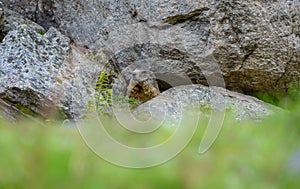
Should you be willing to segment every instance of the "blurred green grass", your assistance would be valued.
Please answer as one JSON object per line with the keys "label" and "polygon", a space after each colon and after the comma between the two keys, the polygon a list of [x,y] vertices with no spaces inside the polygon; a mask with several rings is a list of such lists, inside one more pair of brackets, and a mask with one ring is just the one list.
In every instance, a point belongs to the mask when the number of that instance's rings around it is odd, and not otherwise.
{"label": "blurred green grass", "polygon": [[[201,155],[197,153],[200,141],[206,128],[206,120],[202,120],[196,133],[187,148],[172,160],[160,166],[144,169],[130,169],[115,166],[101,159],[87,147],[76,128],[68,127],[62,127],[60,123],[45,125],[40,125],[36,123],[24,120],[17,123],[9,123],[1,120],[0,125],[0,188],[6,189],[15,188],[44,188],[86,188],[90,189],[115,188],[149,189],[160,188],[189,188],[193,189],[204,188],[228,188],[232,189],[253,188],[273,189],[278,188],[300,188],[300,172],[292,172],[288,166],[290,158],[300,149],[300,103],[295,103],[291,112],[277,114],[265,120],[261,123],[237,122],[227,118],[219,136],[210,150],[206,153]],[[165,132],[162,137],[170,137]],[[161,141],[160,137],[157,141]]]}

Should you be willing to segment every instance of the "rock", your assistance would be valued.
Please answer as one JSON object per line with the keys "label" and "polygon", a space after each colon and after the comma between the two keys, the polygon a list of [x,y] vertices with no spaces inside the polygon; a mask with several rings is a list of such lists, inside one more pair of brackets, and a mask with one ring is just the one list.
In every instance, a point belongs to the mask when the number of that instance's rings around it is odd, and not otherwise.
{"label": "rock", "polygon": [[166,91],[136,108],[133,112],[137,117],[142,116],[149,115],[149,111],[151,111],[151,115],[160,119],[164,114],[168,120],[173,120],[180,121],[182,116],[182,112],[186,112],[188,110],[199,112],[202,114],[210,115],[212,110],[219,112],[226,111],[226,113],[231,113],[236,120],[249,120],[260,121],[265,117],[270,115],[276,111],[280,111],[280,109],[269,104],[263,102],[253,97],[230,91],[220,87],[208,87],[201,85],[187,85],[183,86],[177,86]]}
{"label": "rock", "polygon": [[[23,15],[27,18],[35,22],[44,27],[48,30],[51,26],[56,26],[54,22],[51,21],[53,21],[53,17],[51,15],[51,9],[55,9],[50,5],[54,2],[53,1],[41,0],[35,1],[37,0],[25,0],[27,1],[21,0],[16,0],[18,1],[12,0],[2,0],[2,1],[6,7],[19,13]],[[39,24],[42,22],[44,24]]]}
{"label": "rock", "polygon": [[3,24],[4,12],[4,8],[2,2],[0,2],[0,26],[4,25]]}
{"label": "rock", "polygon": [[12,105],[0,99],[0,118],[4,118],[8,120],[15,121],[19,120],[21,116],[19,115],[22,115],[22,112]]}
{"label": "rock", "polygon": [[40,34],[45,34],[46,32],[46,30],[41,26],[30,20],[25,18],[19,14],[15,12],[8,9],[4,9],[5,14],[3,28],[3,32],[6,33],[7,33],[12,30],[16,30],[19,26],[20,25],[26,25],[32,29],[33,30]]}
{"label": "rock", "polygon": [[[109,56],[116,64],[120,72],[133,64],[146,67],[154,73],[176,73],[188,75],[192,82],[208,85],[207,77],[211,77],[215,74],[223,74],[227,88],[233,90],[248,94],[259,92],[265,92],[273,95],[277,92],[285,93],[292,87],[299,87],[300,79],[300,2],[288,0],[271,1],[251,0],[240,1],[228,0],[207,0],[201,1],[187,0],[165,1],[160,0],[142,1],[89,1],[67,0],[59,1],[55,0],[39,1],[24,0],[16,1],[3,0],[4,5],[22,14],[46,28],[53,26],[57,27],[78,44],[87,46],[96,50],[104,49],[114,56]],[[220,87],[219,82],[213,84]]]}
{"label": "rock", "polygon": [[3,30],[3,26],[4,14],[4,8],[2,3],[0,1],[0,40],[1,42],[4,36],[4,34],[2,30]]}
{"label": "rock", "polygon": [[[55,106],[55,103],[59,98],[52,87],[56,77],[57,73],[60,68],[67,53],[66,49],[61,48],[60,46],[69,46],[68,41],[59,37],[58,31],[53,28],[43,36],[39,34],[25,25],[19,25],[18,29],[9,31],[5,37],[0,47],[0,97],[4,100],[15,104],[20,103],[24,106],[32,110],[32,111],[45,117],[50,116],[48,115]],[[56,32],[57,33],[56,37],[57,41],[61,40],[59,45],[52,43],[52,34]]]}
{"label": "rock", "polygon": [[[83,114],[87,105],[90,96],[93,91],[93,87],[102,67],[96,63],[90,61],[88,57],[75,46],[70,44],[70,40],[56,29],[52,27],[43,35],[39,34],[36,27],[32,28],[30,23],[24,24],[17,22],[7,24],[6,26],[17,26],[10,28],[0,45],[0,98],[7,104],[13,105],[26,114],[37,116],[44,118],[51,118],[55,112],[59,112],[59,116],[67,118],[76,119]],[[25,20],[17,17],[16,21]],[[11,19],[4,18],[8,21]]]}
{"label": "rock", "polygon": [[77,120],[81,118],[86,112],[88,103],[93,100],[92,98],[94,94],[96,82],[101,72],[109,73],[112,71],[104,67],[103,62],[93,61],[88,54],[83,53],[79,47],[72,45],[72,48],[69,54],[67,59],[65,59],[63,64],[57,75],[57,80],[56,84],[58,88],[60,87],[63,89],[60,94],[63,107],[68,117],[72,119]]}
{"label": "rock", "polygon": [[[30,60],[32,51],[39,52],[39,43],[49,45],[49,51],[55,52],[56,60],[47,62],[47,66],[58,65],[55,69],[50,71],[50,77],[38,74],[25,81],[33,85],[44,86],[42,91],[38,86],[25,92],[30,97],[33,93],[41,99],[47,98],[57,107],[70,117],[80,117],[93,89],[93,84],[101,71],[106,70],[114,79],[112,85],[116,93],[122,93],[139,99],[143,95],[142,102],[172,87],[194,83],[221,87],[247,94],[262,92],[272,95],[279,93],[286,93],[291,87],[299,87],[300,79],[300,2],[287,0],[274,1],[248,0],[243,1],[225,0],[200,1],[190,0],[164,1],[160,0],[142,1],[95,1],[61,0],[41,0],[37,1],[27,0],[12,1],[8,0],[1,0],[5,6],[5,15],[2,33],[7,34],[1,47],[7,57],[1,60],[3,69],[0,78],[16,77],[10,85],[1,81],[5,87],[0,88],[3,91],[16,86],[17,90],[22,89],[21,80],[17,82],[19,75],[26,75],[26,70],[18,69],[19,64],[10,64],[9,45],[15,48],[12,44],[7,45],[7,40],[21,30],[20,25],[26,25],[33,29],[27,30],[34,39],[38,36],[38,40],[31,40],[28,46],[24,45],[29,41],[17,42],[24,49],[21,55],[13,54],[17,61],[24,60],[23,56]],[[75,42],[73,46],[62,44],[53,39],[51,32],[56,28]],[[142,82],[140,88],[140,81],[133,82],[135,73],[140,70],[149,74]],[[48,79],[52,86],[38,84],[42,78]],[[85,51],[94,51],[97,58],[91,59]],[[11,93],[0,92],[4,94],[8,94],[10,101],[16,99]],[[39,65],[44,57],[38,57],[34,64]],[[22,18],[15,11],[33,21]],[[13,69],[9,69],[11,65],[17,66]],[[44,55],[50,59],[52,55]],[[27,31],[21,31],[23,36]],[[223,77],[225,82],[219,79]]]}

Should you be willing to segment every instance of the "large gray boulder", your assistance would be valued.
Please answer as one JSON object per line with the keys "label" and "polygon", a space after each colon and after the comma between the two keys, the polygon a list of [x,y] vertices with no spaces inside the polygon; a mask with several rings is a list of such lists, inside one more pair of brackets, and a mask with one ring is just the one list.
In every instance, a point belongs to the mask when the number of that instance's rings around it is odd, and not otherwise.
{"label": "large gray boulder", "polygon": [[199,115],[211,116],[212,111],[217,112],[224,112],[223,116],[228,115],[233,116],[235,120],[239,121],[244,120],[261,121],[261,120],[277,111],[282,111],[282,110],[272,105],[266,103],[253,97],[230,91],[226,89],[218,87],[208,87],[201,85],[185,85],[172,88],[162,93],[156,97],[136,108],[132,113],[138,118],[146,119],[144,117],[150,117],[160,119],[163,115],[168,120],[179,121],[187,111],[199,112]]}
{"label": "large gray boulder", "polygon": [[[40,114],[46,118],[55,105],[55,101],[59,98],[54,94],[52,89],[57,73],[61,66],[69,48],[68,40],[59,35],[59,33],[53,28],[43,36],[31,29],[26,25],[19,25],[18,29],[9,31],[3,40],[0,46],[0,95],[2,100],[18,105],[20,104],[34,112]],[[57,41],[64,44],[65,49],[61,48],[62,47],[52,42]],[[56,35],[56,38],[52,38],[52,35]]]}
{"label": "large gray boulder", "polygon": [[70,39],[53,27],[49,28],[47,32],[40,26],[30,21],[11,11],[6,10],[3,27],[2,31],[5,35],[0,45],[0,97],[2,101],[0,108],[8,118],[18,118],[18,112],[9,107],[15,107],[21,112],[34,116],[38,116],[44,118],[51,118],[56,113],[63,118],[67,118],[78,119],[85,111],[88,102],[93,91],[94,85],[102,68],[98,63],[90,60],[88,55],[84,54],[83,50],[78,50],[81,48],[70,43]]}
{"label": "large gray boulder", "polygon": [[[155,73],[176,73],[188,75],[193,83],[207,84],[206,77],[216,74],[216,70],[220,69],[219,73],[223,75],[227,88],[244,93],[251,94],[258,92],[266,92],[272,95],[276,92],[285,92],[292,86],[299,86],[300,80],[300,2],[288,0],[269,1],[255,0],[179,0],[173,1],[151,0],[134,1],[130,0],[118,1],[107,0],[103,1],[55,0],[21,0],[17,1],[3,0],[5,6],[16,11],[47,28],[53,26],[58,28],[78,44],[87,46],[98,51],[108,52],[107,57],[115,63],[120,72],[132,65],[143,67]],[[219,86],[218,82],[213,84]]]}

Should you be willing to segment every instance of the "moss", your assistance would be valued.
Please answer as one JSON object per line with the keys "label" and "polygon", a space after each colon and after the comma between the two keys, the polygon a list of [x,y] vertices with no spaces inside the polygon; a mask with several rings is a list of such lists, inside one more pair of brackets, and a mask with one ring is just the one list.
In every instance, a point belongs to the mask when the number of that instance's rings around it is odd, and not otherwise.
{"label": "moss", "polygon": [[62,80],[60,78],[56,77],[55,80],[60,84],[62,84]]}
{"label": "moss", "polygon": [[35,117],[36,117],[39,115],[33,111],[27,106],[20,104],[22,103],[18,103],[16,104],[15,105],[17,109],[18,109],[25,114]]}
{"label": "moss", "polygon": [[38,30],[38,32],[37,30],[38,34],[42,35],[46,34],[46,32],[42,30]]}

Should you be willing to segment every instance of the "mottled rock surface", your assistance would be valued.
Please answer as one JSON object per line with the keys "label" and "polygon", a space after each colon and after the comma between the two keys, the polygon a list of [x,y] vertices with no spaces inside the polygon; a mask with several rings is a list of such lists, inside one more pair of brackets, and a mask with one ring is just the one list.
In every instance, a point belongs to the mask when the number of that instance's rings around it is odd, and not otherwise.
{"label": "mottled rock surface", "polygon": [[15,12],[5,8],[4,10],[5,14],[3,21],[3,28],[2,32],[7,33],[12,30],[14,30],[18,29],[19,25],[25,25],[29,27],[31,29],[35,31],[40,34],[45,34],[46,32],[46,30],[41,26],[30,20],[25,18],[21,15]]}
{"label": "mottled rock surface", "polygon": [[[1,98],[12,103],[19,103],[29,108],[33,111],[45,117],[49,116],[48,113],[55,107],[55,103],[58,102],[59,98],[52,87],[56,80],[55,80],[57,73],[61,66],[69,48],[68,39],[63,37],[58,31],[53,28],[51,29],[43,36],[31,29],[26,25],[19,25],[17,29],[8,32],[0,46],[0,93]],[[52,39],[61,44],[60,46],[52,42]]]}
{"label": "mottled rock surface", "polygon": [[150,114],[155,117],[160,117],[164,115],[167,119],[179,121],[187,110],[196,111],[200,112],[202,114],[210,115],[212,110],[220,112],[224,111],[225,112],[233,115],[236,120],[251,120],[260,121],[265,117],[270,115],[276,111],[280,111],[280,109],[272,105],[263,102],[253,97],[234,92],[218,87],[208,87],[201,85],[186,85],[184,86],[178,86],[170,89],[162,93],[158,96],[143,104],[134,110],[134,115],[138,116],[150,116]]}
{"label": "mottled rock surface", "polygon": [[3,30],[3,26],[4,14],[4,8],[2,3],[0,1],[0,40],[1,42],[4,36],[4,32],[1,30]]}
{"label": "mottled rock surface", "polygon": [[65,118],[78,119],[84,112],[96,80],[103,66],[99,65],[95,62],[90,61],[89,57],[75,45],[70,45],[70,39],[51,26],[44,35],[45,30],[40,26],[30,21],[11,11],[5,11],[4,25],[5,35],[0,46],[0,97],[8,106],[2,106],[4,113],[10,109],[5,110],[5,107],[14,106],[18,109],[27,114],[47,118],[53,116],[54,112],[59,112]]}
{"label": "mottled rock surface", "polygon": [[[253,94],[257,92],[264,92],[274,96],[278,92],[285,93],[292,87],[299,87],[300,77],[300,1],[282,0],[275,1],[249,0],[240,1],[230,0],[178,0],[174,1],[154,0],[130,1],[132,0],[116,1],[106,0],[102,1],[56,0],[2,0],[4,7],[0,4],[0,75],[1,82],[0,89],[1,98],[10,103],[20,103],[43,116],[48,117],[48,112],[44,109],[59,109],[67,116],[73,118],[81,116],[90,96],[93,92],[93,85],[97,79],[100,72],[104,70],[111,75],[114,92],[126,94],[137,98],[141,95],[134,90],[141,82],[143,87],[137,88],[148,92],[149,99],[174,86],[192,84],[190,83],[224,87],[246,94]],[[132,86],[134,75],[138,70],[143,70],[149,77],[137,82]],[[74,42],[71,46],[69,38]]]}
{"label": "mottled rock surface", "polygon": [[[285,92],[293,85],[300,85],[300,2],[289,0],[268,1],[256,0],[245,0],[241,1],[231,0],[178,0],[174,1],[154,0],[131,1],[133,0],[115,1],[107,0],[103,1],[55,0],[21,0],[17,1],[3,0],[5,5],[47,28],[51,26],[57,27],[78,44],[87,46],[97,50],[105,49],[108,53],[108,57],[114,61],[120,71],[134,64],[145,66],[153,72],[165,73],[169,72],[188,75],[193,83],[209,84],[205,78],[215,74],[223,74],[227,88],[247,94],[258,92],[266,92],[272,95],[276,92]],[[215,85],[220,86],[218,82],[211,81]],[[219,67],[220,73],[215,72]]]}
{"label": "mottled rock surface", "polygon": [[105,71],[109,73],[104,67],[105,66],[96,61],[93,61],[88,54],[83,53],[80,47],[72,45],[69,53],[67,59],[65,59],[63,64],[57,75],[57,80],[56,84],[58,88],[61,87],[62,89],[60,93],[61,99],[63,106],[66,111],[68,117],[76,120],[82,117],[86,113],[88,102],[91,100],[94,93],[94,88],[97,80],[99,76],[100,72]]}

